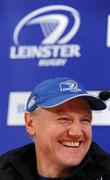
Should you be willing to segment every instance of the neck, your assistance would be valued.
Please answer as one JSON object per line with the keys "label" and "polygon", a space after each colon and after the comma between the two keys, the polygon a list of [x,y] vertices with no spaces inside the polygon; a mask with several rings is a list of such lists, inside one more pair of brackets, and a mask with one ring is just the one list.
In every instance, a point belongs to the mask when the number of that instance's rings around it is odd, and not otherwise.
{"label": "neck", "polygon": [[69,175],[70,171],[70,169],[60,169],[59,167],[55,167],[55,165],[53,166],[48,164],[42,163],[38,164],[40,163],[37,164],[37,169],[39,174],[45,177],[56,178],[61,177],[65,177]]}
{"label": "neck", "polygon": [[48,158],[47,156],[47,158],[40,154],[39,156],[39,153],[37,153],[37,170],[38,172],[41,176],[53,178],[64,177],[68,176],[70,173],[71,168],[69,167],[65,167],[60,164],[56,163],[58,162],[53,161],[49,161]]}

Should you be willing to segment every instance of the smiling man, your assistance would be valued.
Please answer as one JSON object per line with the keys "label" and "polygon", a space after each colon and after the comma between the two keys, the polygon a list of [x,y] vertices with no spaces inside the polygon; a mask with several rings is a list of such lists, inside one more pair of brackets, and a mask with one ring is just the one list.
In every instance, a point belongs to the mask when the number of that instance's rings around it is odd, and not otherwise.
{"label": "smiling man", "polygon": [[78,180],[110,180],[110,156],[99,147],[96,143],[92,142],[92,110],[102,110],[106,108],[105,103],[96,97],[87,93],[80,83],[74,80],[67,77],[60,77],[47,80],[37,85],[31,93],[28,99],[26,112],[25,113],[25,118],[26,128],[28,133],[32,138],[34,143],[25,146],[11,151],[0,157],[0,180],[58,180],[71,180],[75,179]]}
{"label": "smiling man", "polygon": [[[36,146],[36,152],[38,164],[39,173],[44,176],[49,177],[62,177],[66,175],[68,175],[69,167],[76,166],[82,161],[88,151],[89,148],[91,143],[91,126],[92,116],[90,106],[86,99],[80,98],[76,98],[56,107],[43,109],[44,108],[39,108],[30,114],[28,111],[26,114],[26,122],[28,131],[30,135],[33,135]],[[32,124],[31,126],[29,125]]]}

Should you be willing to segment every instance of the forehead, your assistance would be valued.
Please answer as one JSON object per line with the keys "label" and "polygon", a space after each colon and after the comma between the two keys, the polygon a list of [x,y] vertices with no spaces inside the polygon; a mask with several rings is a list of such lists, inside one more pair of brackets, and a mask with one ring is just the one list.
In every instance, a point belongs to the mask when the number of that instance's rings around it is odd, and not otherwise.
{"label": "forehead", "polygon": [[82,98],[76,98],[71,100],[70,100],[58,106],[51,108],[47,108],[50,109],[52,111],[63,112],[61,111],[72,109],[72,110],[75,109],[80,109],[87,110],[91,111],[90,105],[88,101],[86,99]]}
{"label": "forehead", "polygon": [[51,114],[51,116],[56,115],[60,115],[64,114],[63,115],[70,112],[71,113],[76,112],[80,114],[81,112],[81,115],[83,111],[84,114],[89,114],[91,115],[92,113],[91,108],[89,103],[86,99],[82,98],[76,98],[71,100],[70,100],[58,106],[51,108],[39,108],[41,107],[37,108],[33,113],[32,111],[32,115],[34,115],[36,117],[40,118],[49,117]]}

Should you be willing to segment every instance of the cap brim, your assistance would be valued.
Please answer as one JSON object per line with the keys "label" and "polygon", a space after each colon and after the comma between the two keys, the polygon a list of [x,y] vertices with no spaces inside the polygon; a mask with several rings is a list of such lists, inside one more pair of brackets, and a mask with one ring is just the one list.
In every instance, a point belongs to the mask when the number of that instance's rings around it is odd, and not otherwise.
{"label": "cap brim", "polygon": [[40,107],[46,108],[50,108],[55,107],[64,103],[72,99],[79,98],[77,97],[82,97],[86,99],[90,104],[92,110],[104,110],[106,107],[106,105],[103,101],[92,95],[85,94],[81,94],[74,96],[71,95],[73,94],[68,94],[66,95],[62,95],[61,97],[61,95],[57,97],[57,96],[48,100],[45,102],[38,105]]}

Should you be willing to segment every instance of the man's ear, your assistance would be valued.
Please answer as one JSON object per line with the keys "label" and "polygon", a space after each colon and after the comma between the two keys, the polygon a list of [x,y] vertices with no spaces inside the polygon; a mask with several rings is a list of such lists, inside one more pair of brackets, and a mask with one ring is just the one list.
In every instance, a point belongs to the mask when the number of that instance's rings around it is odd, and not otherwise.
{"label": "man's ear", "polygon": [[25,121],[26,129],[29,135],[31,136],[35,135],[35,129],[33,121],[33,118],[30,112],[25,112]]}

